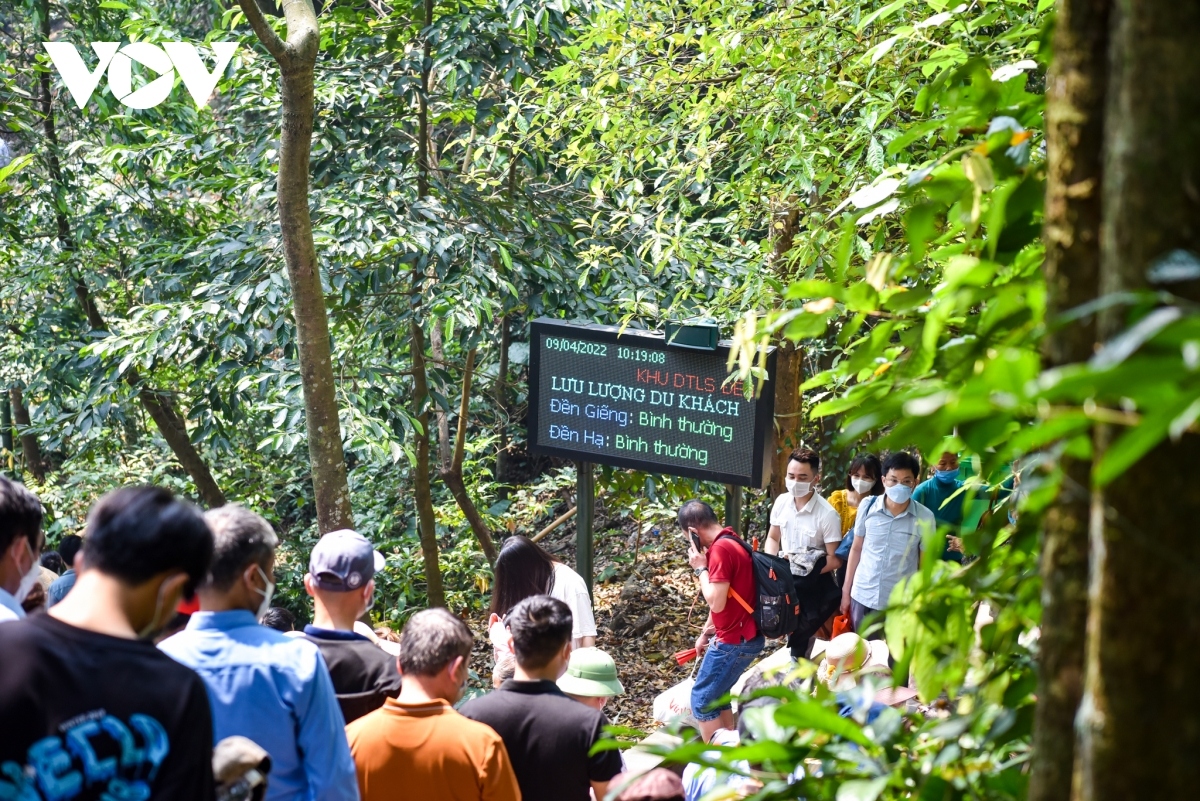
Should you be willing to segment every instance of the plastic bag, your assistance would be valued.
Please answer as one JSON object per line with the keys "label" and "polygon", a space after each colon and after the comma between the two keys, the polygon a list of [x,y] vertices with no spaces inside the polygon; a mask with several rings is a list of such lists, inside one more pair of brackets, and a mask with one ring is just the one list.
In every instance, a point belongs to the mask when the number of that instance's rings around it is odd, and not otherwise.
{"label": "plastic bag", "polygon": [[854,628],[849,615],[839,614],[833,618],[832,632],[832,636],[836,637],[844,633],[853,632]]}
{"label": "plastic bag", "polygon": [[698,723],[693,715],[691,707],[691,693],[694,683],[694,677],[689,677],[659,694],[655,699],[653,705],[653,717],[656,722],[666,725],[677,723],[698,728]]}

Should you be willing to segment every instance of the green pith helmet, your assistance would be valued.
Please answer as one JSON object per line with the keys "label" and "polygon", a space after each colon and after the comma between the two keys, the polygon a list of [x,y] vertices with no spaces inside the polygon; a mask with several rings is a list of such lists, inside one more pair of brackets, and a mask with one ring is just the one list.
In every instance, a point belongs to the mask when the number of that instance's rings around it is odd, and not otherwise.
{"label": "green pith helmet", "polygon": [[584,697],[611,697],[624,693],[624,688],[619,680],[615,663],[611,656],[596,647],[578,649],[572,652],[567,671],[557,682],[558,686],[564,693]]}

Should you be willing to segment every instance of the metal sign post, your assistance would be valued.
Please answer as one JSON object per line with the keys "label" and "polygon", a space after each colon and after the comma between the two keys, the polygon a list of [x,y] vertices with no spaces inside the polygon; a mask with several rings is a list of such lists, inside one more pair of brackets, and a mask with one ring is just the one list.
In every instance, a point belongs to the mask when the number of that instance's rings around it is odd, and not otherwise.
{"label": "metal sign post", "polygon": [[576,525],[577,531],[576,554],[576,570],[585,581],[589,594],[592,594],[593,576],[593,525],[595,494],[593,463],[587,462],[577,462],[577,504]]}
{"label": "metal sign post", "polygon": [[732,485],[726,485],[725,510],[725,525],[737,532],[739,536],[743,536],[742,525],[743,487]]}

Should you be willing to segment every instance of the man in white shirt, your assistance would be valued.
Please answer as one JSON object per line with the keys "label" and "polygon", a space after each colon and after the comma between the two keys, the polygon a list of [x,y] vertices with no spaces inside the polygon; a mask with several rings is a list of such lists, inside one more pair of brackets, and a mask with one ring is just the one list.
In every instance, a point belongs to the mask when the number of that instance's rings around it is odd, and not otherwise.
{"label": "man in white shirt", "polygon": [[26,616],[21,604],[37,582],[41,571],[39,558],[44,542],[42,530],[43,510],[38,498],[21,484],[0,476],[0,623],[22,619]]}
{"label": "man in white shirt", "polygon": [[861,624],[867,615],[885,611],[894,586],[919,570],[924,535],[938,525],[932,511],[911,498],[921,470],[916,457],[904,452],[890,454],[882,466],[884,495],[866,499],[860,504],[854,528],[854,540],[847,563],[847,574],[842,593],[841,611],[851,616],[856,631],[862,633]]}
{"label": "man in white shirt", "polygon": [[792,453],[788,463],[785,483],[788,491],[777,497],[771,511],[769,531],[765,549],[768,554],[778,554],[789,560],[801,610],[799,622],[788,643],[794,659],[808,656],[815,635],[822,625],[837,609],[841,594],[834,579],[834,572],[841,564],[835,553],[842,537],[840,516],[827,501],[815,491],[819,480],[820,457],[810,449],[800,449]]}

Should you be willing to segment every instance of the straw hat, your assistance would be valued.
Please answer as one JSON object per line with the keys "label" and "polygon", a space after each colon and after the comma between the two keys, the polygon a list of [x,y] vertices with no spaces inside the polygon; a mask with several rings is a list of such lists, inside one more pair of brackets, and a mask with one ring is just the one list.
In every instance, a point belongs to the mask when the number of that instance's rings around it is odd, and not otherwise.
{"label": "straw hat", "polygon": [[567,671],[557,682],[559,689],[568,694],[584,697],[611,697],[624,693],[624,688],[619,680],[615,663],[611,656],[597,648],[590,647],[574,650],[571,654]]}
{"label": "straw hat", "polygon": [[817,677],[832,689],[839,692],[853,688],[857,685],[859,673],[869,668],[880,668],[887,669],[890,655],[886,643],[881,640],[866,640],[855,633],[849,632],[838,636],[824,646],[824,657],[818,668]]}
{"label": "straw hat", "polygon": [[645,773],[659,766],[664,760],[664,756],[649,750],[645,746],[658,746],[673,750],[683,744],[683,739],[664,730],[659,730],[652,733],[643,739],[636,745],[622,753],[627,775],[632,777]]}

